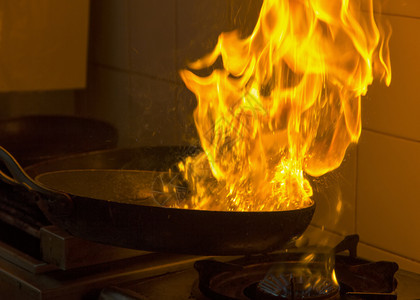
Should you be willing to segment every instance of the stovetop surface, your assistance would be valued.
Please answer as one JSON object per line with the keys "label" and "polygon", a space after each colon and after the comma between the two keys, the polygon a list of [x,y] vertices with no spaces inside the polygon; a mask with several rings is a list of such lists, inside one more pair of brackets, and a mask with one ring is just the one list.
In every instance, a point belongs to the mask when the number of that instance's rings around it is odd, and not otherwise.
{"label": "stovetop surface", "polygon": [[[6,297],[10,299],[58,299],[85,299],[86,295],[94,296],[87,299],[99,299],[103,300],[120,299],[146,299],[150,300],[159,299],[178,300],[176,299],[208,300],[200,291],[198,287],[199,273],[192,267],[200,260],[207,260],[212,257],[204,257],[188,255],[175,255],[159,253],[145,253],[139,256],[90,266],[80,267],[64,271],[57,268],[44,269],[51,266],[42,261],[32,258],[28,255],[17,251],[12,251],[11,246],[3,245],[0,249],[0,274],[0,298],[6,295],[3,293],[5,289],[7,295],[31,295],[35,297],[24,298]],[[394,275],[398,282],[396,293],[399,299],[420,299],[420,275],[401,270]],[[249,261],[250,257],[215,257],[214,259],[221,262],[237,263],[244,260]],[[25,264],[15,263],[19,258],[34,268],[24,268]],[[289,257],[294,257],[293,250],[278,255]],[[300,248],[296,248],[297,254],[302,253]],[[126,294],[130,297],[120,297]],[[348,249],[351,257],[352,250]],[[341,243],[335,247],[344,250],[339,247]],[[267,257],[271,255],[257,257]]]}
{"label": "stovetop surface", "polygon": [[[58,299],[50,296],[57,296],[61,289],[70,297],[59,299],[84,299],[79,297],[72,297],[70,292],[75,292],[79,290],[81,295],[95,287],[95,297],[90,299],[97,299],[100,292],[104,287],[116,286],[119,290],[113,292],[106,298],[99,296],[99,299],[121,299],[119,295],[126,293],[131,294],[131,298],[121,298],[123,299],[174,300],[188,299],[193,300],[208,300],[198,289],[198,273],[193,267],[194,262],[208,257],[170,255],[160,254],[152,254],[130,260],[130,264],[122,267],[108,263],[98,272],[93,275],[86,269],[85,274],[79,269],[71,271],[56,271],[40,274],[33,274],[7,261],[0,259],[0,274],[3,284],[8,281],[13,285],[20,284],[20,291],[27,290],[29,294],[38,295],[37,299]],[[399,299],[420,299],[420,274],[416,274],[402,270],[398,270],[395,277],[398,281],[397,294]],[[216,257],[223,261],[230,261],[234,257]],[[13,299],[34,299],[32,298],[9,298]]]}
{"label": "stovetop surface", "polygon": [[[198,284],[198,277],[197,272],[193,269],[184,270],[165,274],[155,277],[142,280],[138,282],[125,285],[120,285],[121,290],[108,291],[107,298],[102,294],[101,300],[110,299],[119,299],[117,294],[122,295],[126,293],[133,296],[138,295],[138,299],[159,300],[163,299],[172,300],[210,300],[199,291]],[[407,300],[420,299],[420,274],[417,274],[402,270],[398,270],[395,276],[398,281],[398,286],[396,292],[398,300]],[[108,297],[113,294],[112,298]]]}

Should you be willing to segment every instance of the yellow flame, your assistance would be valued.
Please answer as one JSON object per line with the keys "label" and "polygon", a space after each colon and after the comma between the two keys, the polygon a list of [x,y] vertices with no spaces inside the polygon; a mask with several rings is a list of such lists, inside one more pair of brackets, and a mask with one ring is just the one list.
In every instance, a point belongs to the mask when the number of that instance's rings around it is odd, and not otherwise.
{"label": "yellow flame", "polygon": [[[390,32],[385,35],[385,28],[379,28],[374,17],[371,0],[343,0],[337,1],[315,0],[267,0],[263,3],[257,24],[249,37],[242,40],[238,31],[222,33],[214,50],[203,58],[189,65],[190,70],[181,70],[180,75],[188,88],[197,96],[198,104],[194,112],[195,122],[204,152],[180,164],[186,178],[192,184],[194,195],[187,207],[197,209],[251,211],[262,210],[283,210],[294,209],[311,205],[312,189],[304,174],[319,176],[336,168],[341,164],[348,145],[352,142],[357,142],[361,131],[361,98],[375,77],[382,79],[389,85],[391,78],[388,44]],[[214,68],[210,76],[198,76],[194,70]],[[215,63],[221,57],[223,68],[217,68]]]}
{"label": "yellow flame", "polygon": [[337,286],[339,286],[339,283],[337,279],[335,269],[333,269],[332,273],[332,277],[333,283]]}

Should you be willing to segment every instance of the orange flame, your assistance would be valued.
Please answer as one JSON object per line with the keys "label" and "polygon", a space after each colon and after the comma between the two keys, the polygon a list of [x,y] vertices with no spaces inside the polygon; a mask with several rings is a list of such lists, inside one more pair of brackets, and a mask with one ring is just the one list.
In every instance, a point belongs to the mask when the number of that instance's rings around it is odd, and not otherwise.
{"label": "orange flame", "polygon": [[[259,18],[253,32],[248,38],[242,39],[237,31],[221,33],[214,51],[188,66],[191,70],[181,70],[180,75],[188,88],[197,95],[198,105],[194,112],[194,118],[204,152],[180,164],[181,170],[194,189],[192,201],[184,207],[197,209],[249,211],[294,209],[311,205],[312,188],[304,175],[319,176],[336,168],[341,164],[347,148],[351,142],[357,142],[361,132],[361,96],[365,94],[374,77],[383,78],[388,86],[391,79],[388,45],[389,35],[381,32],[375,21],[371,1],[342,0],[338,1],[314,0],[265,0],[262,6]],[[204,77],[197,75],[192,71],[214,67],[210,76]],[[222,68],[214,68],[219,58],[224,62]]]}

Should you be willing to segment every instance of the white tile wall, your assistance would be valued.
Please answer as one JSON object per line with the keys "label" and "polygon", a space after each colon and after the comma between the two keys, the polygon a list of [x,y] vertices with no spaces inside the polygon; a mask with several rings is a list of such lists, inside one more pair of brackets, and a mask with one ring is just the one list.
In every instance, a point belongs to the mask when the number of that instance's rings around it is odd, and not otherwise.
{"label": "white tile wall", "polygon": [[376,0],[373,2],[377,2],[379,1],[382,13],[397,15],[406,16],[416,17],[420,17],[420,2],[417,0],[397,0],[399,1],[393,0]]}
{"label": "white tile wall", "polygon": [[385,251],[379,248],[360,242],[358,248],[358,256],[363,257],[361,258],[369,259],[373,261],[392,261],[398,263],[400,269],[401,269],[416,273],[420,273],[420,261],[416,260],[413,260],[391,252],[389,250]]}
{"label": "white tile wall", "polygon": [[197,104],[197,101],[194,94],[183,85],[179,85],[177,89],[177,96],[176,107],[177,119],[179,126],[181,133],[182,131],[181,138],[182,142],[191,145],[200,145],[198,136],[195,125],[193,116],[193,112]]}
{"label": "white tile wall", "polygon": [[228,6],[229,2],[222,0],[202,0],[200,1],[188,0],[177,1],[177,42],[178,68],[184,68],[187,63],[198,59],[212,51],[216,44],[218,37],[221,32],[229,30]]}
{"label": "white tile wall", "polygon": [[355,193],[356,173],[356,164],[357,158],[356,148],[353,144],[348,150],[343,162],[339,168],[319,178],[313,179],[312,183],[314,194],[313,198],[316,202],[316,211],[312,223],[320,227],[324,226],[326,228],[341,235],[351,234],[355,232],[355,205],[356,197]]}
{"label": "white tile wall", "polygon": [[1,68],[0,77],[0,92],[9,92],[69,89],[85,88],[86,82],[86,70],[88,37],[89,1],[82,0],[66,1],[45,0],[36,3],[32,2],[23,3],[18,1],[1,2],[1,31],[0,64]]}
{"label": "white tile wall", "polygon": [[420,197],[418,190],[420,179],[418,172],[420,165],[420,96],[418,92],[420,73],[420,1],[385,1],[383,11],[393,16],[386,16],[393,29],[390,46],[392,71],[392,82],[389,88],[376,83],[370,88],[367,96],[363,101],[363,130],[358,152],[356,228],[365,246],[362,251],[363,255],[371,259],[389,259],[398,261],[401,267],[419,272],[420,250]]}
{"label": "white tile wall", "polygon": [[92,0],[91,5],[92,15],[91,13],[90,56],[90,60],[97,63],[122,69],[129,70],[129,35],[128,0]]}
{"label": "white tile wall", "polygon": [[75,99],[74,90],[55,90],[51,91],[22,92],[6,93],[0,94],[0,104],[1,106],[0,117],[5,118],[26,115],[48,114],[65,115],[72,115],[75,111],[74,103]]}
{"label": "white tile wall", "polygon": [[82,115],[107,121],[115,126],[119,132],[119,144],[122,146],[128,145],[129,141],[130,123],[128,122],[129,118],[129,113],[131,110],[129,98],[129,74],[124,72],[114,70],[99,66],[91,66],[88,75],[89,84],[86,91],[83,95],[78,97],[77,106],[78,113]]}
{"label": "white tile wall", "polygon": [[131,62],[130,67],[131,71],[135,71],[144,75],[149,75],[158,78],[175,81],[177,76],[176,67],[176,21],[175,23],[176,11],[176,0],[159,0],[149,1],[129,0],[129,18],[130,46],[129,53]]}
{"label": "white tile wall", "polygon": [[[385,251],[359,241],[357,249],[357,256],[362,258],[367,259],[374,261],[390,261],[398,263],[400,269],[406,270],[411,272],[420,273],[420,261],[409,259],[395,254],[388,251]],[[315,226],[310,225],[303,235],[308,241],[309,239],[309,244],[321,245],[329,247],[334,247],[343,240],[344,236]]]}
{"label": "white tile wall", "polygon": [[420,260],[420,197],[418,187],[420,183],[420,143],[397,138],[364,130],[359,145],[358,168],[357,203],[357,230],[364,242],[406,257]]}
{"label": "white tile wall", "polygon": [[129,135],[130,141],[130,146],[163,145],[180,145],[185,143],[182,139],[182,132],[178,121],[177,104],[177,85],[173,83],[164,82],[131,73],[131,80],[132,84],[131,91],[131,99],[132,105],[129,115],[130,131]]}
{"label": "white tile wall", "polygon": [[362,109],[363,119],[363,127],[369,129],[415,140],[420,141],[420,96],[418,91],[420,74],[420,19],[390,16],[388,18],[391,24],[393,32],[390,43],[392,76],[391,84],[389,88],[377,82],[369,88],[368,96],[363,99],[363,105]]}

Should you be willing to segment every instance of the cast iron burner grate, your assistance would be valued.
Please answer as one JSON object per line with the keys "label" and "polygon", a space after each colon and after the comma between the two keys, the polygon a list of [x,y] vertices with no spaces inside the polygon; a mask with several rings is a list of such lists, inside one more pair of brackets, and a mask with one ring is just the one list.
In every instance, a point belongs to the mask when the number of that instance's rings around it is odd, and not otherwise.
{"label": "cast iron burner grate", "polygon": [[[251,299],[313,299],[331,299],[335,297],[339,294],[339,289],[335,282],[332,279],[325,276],[315,276],[308,272],[298,272],[294,272],[282,273],[278,274],[270,272],[259,282],[244,290],[245,295],[249,294]],[[248,292],[252,289],[252,294]]]}
{"label": "cast iron burner grate", "polygon": [[[205,260],[197,261],[194,266],[199,274],[199,289],[208,298],[222,300],[246,300],[303,299],[307,300],[330,299],[396,299],[395,291],[397,283],[393,276],[398,269],[397,263],[383,261],[377,262],[371,262],[357,258],[356,253],[359,238],[356,234],[347,237],[331,251],[320,251],[316,249],[312,249],[310,261],[302,262],[302,257],[308,257],[309,249],[302,251],[297,249],[282,253],[247,257],[236,260],[229,263],[225,263],[214,260]],[[335,272],[339,287],[334,281],[331,274],[335,262]],[[348,256],[335,254],[345,250],[350,251]]]}

